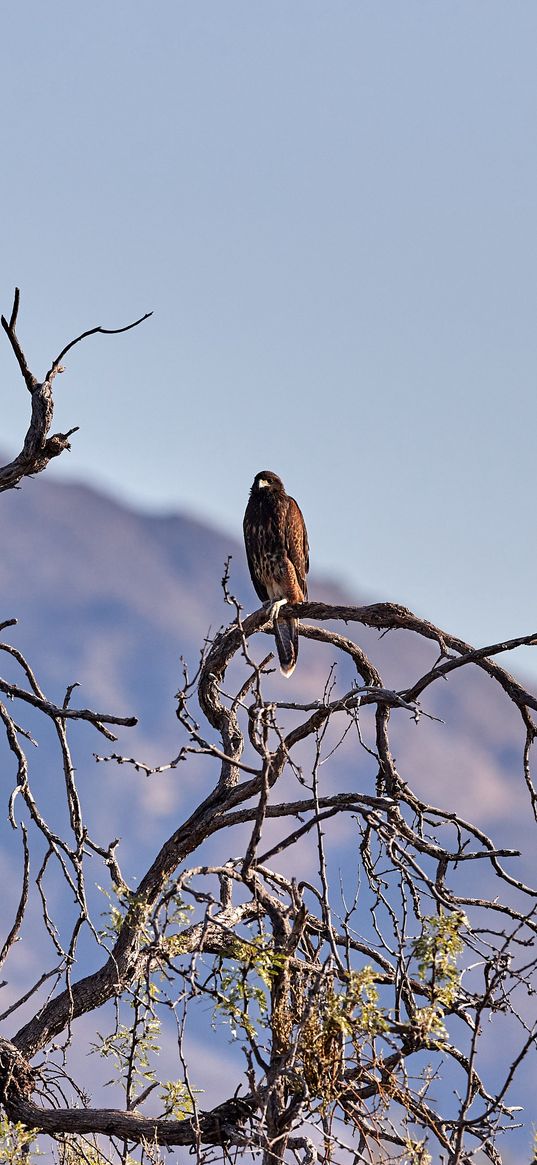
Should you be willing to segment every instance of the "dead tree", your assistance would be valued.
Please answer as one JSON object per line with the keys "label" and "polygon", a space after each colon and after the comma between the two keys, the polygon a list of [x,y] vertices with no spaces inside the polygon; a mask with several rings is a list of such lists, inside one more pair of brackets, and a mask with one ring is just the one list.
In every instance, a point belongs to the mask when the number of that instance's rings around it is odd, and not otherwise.
{"label": "dead tree", "polygon": [[[259,1158],[267,1165],[279,1162],[442,1162],[457,1165],[481,1158],[500,1163],[505,1134],[517,1126],[516,1078],[535,1046],[535,1013],[531,981],[535,970],[536,892],[517,875],[517,855],[457,813],[427,802],[413,790],[413,773],[397,771],[390,745],[390,726],[396,718],[427,716],[427,690],[471,666],[481,668],[517,708],[521,719],[521,773],[534,820],[537,802],[529,768],[537,699],[497,663],[502,652],[537,641],[535,634],[477,650],[392,603],[342,608],[307,602],[280,615],[301,617],[300,631],[326,660],[327,685],[309,705],[266,696],[272,657],[266,654],[267,615],[263,609],[244,619],[236,603],[232,623],[205,646],[196,676],[185,674],[176,706],[182,740],[176,756],[160,769],[199,766],[204,786],[197,806],[174,828],[132,885],[122,875],[118,841],[91,837],[83,810],[91,791],[77,786],[67,737],[82,718],[108,739],[128,721],[73,706],[70,688],[61,707],[48,701],[27,661],[7,642],[0,647],[20,669],[19,683],[0,680],[0,714],[15,776],[7,817],[20,836],[20,893],[11,923],[4,922],[0,961],[13,998],[1,1016],[0,1097],[14,1154],[30,1153],[39,1133],[61,1161],[166,1161],[169,1146],[185,1146],[203,1162]],[[410,630],[432,644],[436,658],[403,689],[394,690],[359,645],[361,627]],[[52,725],[57,736],[67,830],[62,834],[47,819],[28,759],[24,712],[29,705]],[[35,944],[37,915],[54,956],[37,981],[15,992],[9,965],[29,924]],[[103,1108],[88,1095],[87,1058],[76,1053],[81,1021],[94,1024],[94,1047],[115,1081],[116,1106]],[[189,1049],[192,1029],[205,1043],[208,1064],[227,1057],[220,1097],[203,1104],[204,1073],[193,1069]],[[368,777],[337,788],[338,751],[350,738],[368,766]],[[88,869],[99,862],[109,910],[105,926],[90,904]],[[503,1056],[500,1036],[494,1073],[482,1052],[483,1033],[506,1028],[517,1048]],[[157,1053],[160,1038],[174,1028],[175,1067],[163,1078]],[[356,677],[340,691],[330,667],[335,653],[351,662]],[[98,760],[137,766],[150,777],[159,770],[116,751]],[[349,850],[336,859],[344,822]],[[61,883],[68,892],[71,910],[62,911]]]}
{"label": "dead tree", "polygon": [[64,371],[62,361],[69,351],[85,338],[95,334],[118,334],[132,329],[151,316],[151,311],[129,325],[115,329],[109,329],[98,326],[85,331],[67,344],[53,361],[42,382],[31,371],[16,331],[20,301],[20,293],[17,287],[9,320],[2,314],[1,324],[9,340],[27,389],[31,398],[31,414],[29,426],[20,453],[7,465],[0,467],[0,492],[17,487],[23,478],[42,472],[52,459],[71,448],[69,438],[79,429],[76,425],[66,433],[58,432],[50,435],[54,409],[53,384],[56,376]]}

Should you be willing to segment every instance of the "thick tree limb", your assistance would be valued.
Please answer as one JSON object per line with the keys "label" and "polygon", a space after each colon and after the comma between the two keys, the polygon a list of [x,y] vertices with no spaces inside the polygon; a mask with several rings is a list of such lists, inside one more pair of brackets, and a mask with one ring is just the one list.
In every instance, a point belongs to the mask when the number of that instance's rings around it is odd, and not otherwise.
{"label": "thick tree limb", "polygon": [[52,1135],[99,1134],[123,1138],[137,1143],[156,1140],[158,1144],[190,1146],[199,1143],[217,1145],[230,1145],[244,1142],[242,1127],[252,1116],[257,1104],[252,1098],[233,1097],[211,1111],[198,1113],[196,1119],[172,1120],[144,1117],[138,1113],[112,1109],[82,1108],[44,1108],[32,1102],[30,1098],[35,1082],[35,1075],[10,1042],[0,1038],[0,1100],[10,1120],[32,1129]]}

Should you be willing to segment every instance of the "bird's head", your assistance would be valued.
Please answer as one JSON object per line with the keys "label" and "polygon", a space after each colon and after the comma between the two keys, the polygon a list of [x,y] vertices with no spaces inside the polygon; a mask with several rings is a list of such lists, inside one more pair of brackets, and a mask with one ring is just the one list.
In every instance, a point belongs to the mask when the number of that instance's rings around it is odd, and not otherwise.
{"label": "bird's head", "polygon": [[283,482],[279,476],[270,470],[263,470],[256,474],[252,487],[251,493],[257,493],[260,489],[277,490],[284,490]]}

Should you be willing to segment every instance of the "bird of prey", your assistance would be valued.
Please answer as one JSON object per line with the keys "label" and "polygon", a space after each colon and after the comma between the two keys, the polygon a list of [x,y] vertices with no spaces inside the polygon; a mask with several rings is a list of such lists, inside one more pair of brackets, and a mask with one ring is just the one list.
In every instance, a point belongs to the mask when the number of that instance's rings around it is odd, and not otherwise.
{"label": "bird of prey", "polygon": [[282,605],[286,603],[295,604],[307,599],[306,577],[309,567],[309,551],[307,533],[302,513],[296,501],[286,493],[282,480],[274,472],[266,470],[258,473],[254,479],[244,517],[243,527],[247,560],[253,584],[259,598],[270,606],[270,613],[274,623],[274,631],[281,673],[288,678],[295,668],[298,654],[298,622],[293,619],[278,620],[277,616]]}

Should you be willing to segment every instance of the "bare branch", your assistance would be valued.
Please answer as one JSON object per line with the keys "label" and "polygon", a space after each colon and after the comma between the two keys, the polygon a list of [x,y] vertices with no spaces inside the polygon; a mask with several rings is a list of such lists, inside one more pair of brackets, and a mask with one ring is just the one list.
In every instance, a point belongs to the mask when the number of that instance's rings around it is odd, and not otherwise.
{"label": "bare branch", "polygon": [[30,370],[16,331],[20,300],[20,291],[16,288],[9,322],[2,314],[1,323],[10,343],[26,386],[31,395],[31,418],[21,451],[13,461],[0,468],[0,492],[17,487],[22,478],[42,472],[54,457],[71,448],[69,438],[79,429],[76,425],[64,433],[49,434],[53,419],[54,405],[52,385],[57,373],[63,371],[60,360],[76,344],[86,337],[96,333],[115,334],[130,330],[146,320],[153,313],[147,313],[132,323],[119,329],[93,328],[83,333],[64,347],[61,354],[54,360],[42,383]]}
{"label": "bare branch", "polygon": [[138,326],[153,315],[152,311],[146,313],[128,325],[113,329],[97,326],[83,332],[65,346],[53,362],[46,376],[45,380],[50,380],[58,370],[62,360],[67,353],[76,345],[84,339],[95,334],[115,335],[129,331]]}

